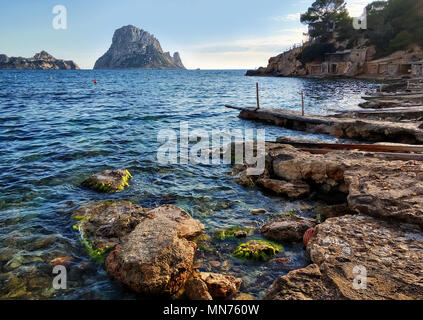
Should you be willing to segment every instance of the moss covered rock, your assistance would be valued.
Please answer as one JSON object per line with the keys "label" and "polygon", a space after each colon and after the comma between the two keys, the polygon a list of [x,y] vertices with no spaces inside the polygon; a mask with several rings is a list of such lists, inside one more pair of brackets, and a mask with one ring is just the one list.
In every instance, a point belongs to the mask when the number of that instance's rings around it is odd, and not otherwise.
{"label": "moss covered rock", "polygon": [[240,238],[245,237],[252,234],[252,230],[248,228],[236,226],[235,226],[228,229],[221,229],[216,231],[214,236],[216,239],[223,240],[230,238]]}
{"label": "moss covered rock", "polygon": [[82,186],[100,192],[116,192],[123,191],[125,187],[129,186],[129,181],[132,177],[129,171],[125,169],[121,169],[117,170],[106,170],[95,174],[83,181]]}
{"label": "moss covered rock", "polygon": [[238,246],[236,250],[234,251],[233,255],[238,258],[259,261],[267,261],[270,259],[282,250],[282,246],[271,242],[260,240],[252,240]]}

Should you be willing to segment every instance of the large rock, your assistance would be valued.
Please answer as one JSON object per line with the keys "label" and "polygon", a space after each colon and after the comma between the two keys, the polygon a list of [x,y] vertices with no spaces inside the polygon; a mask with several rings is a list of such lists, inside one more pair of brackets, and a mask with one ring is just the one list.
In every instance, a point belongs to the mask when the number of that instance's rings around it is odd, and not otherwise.
{"label": "large rock", "polygon": [[237,294],[241,285],[242,280],[233,276],[229,275],[219,274],[215,273],[201,272],[200,274],[200,278],[207,286],[208,290],[210,294],[213,298],[218,299],[230,298]]}
{"label": "large rock", "polygon": [[268,239],[280,242],[300,242],[302,239],[305,232],[310,228],[314,227],[317,223],[312,220],[308,219],[298,216],[289,216],[280,218],[276,221],[273,221],[262,226],[260,230],[264,237],[268,238]]}
{"label": "large rock", "polygon": [[169,52],[163,52],[159,41],[152,35],[145,31],[130,25],[116,30],[113,36],[112,45],[106,53],[96,61],[94,69],[185,69],[180,57],[179,53],[176,52],[172,57]]}
{"label": "large rock", "polygon": [[5,55],[0,55],[0,69],[17,69],[22,70],[26,69],[39,70],[45,70],[50,69],[57,70],[61,69],[68,70],[74,70],[79,69],[78,65],[72,61],[67,61],[55,58],[44,50],[39,53],[35,54],[33,58],[13,57],[8,57]]}
{"label": "large rock", "polygon": [[166,205],[148,212],[152,218],[146,219],[135,228],[127,237],[125,241],[120,244],[111,252],[106,261],[106,268],[110,275],[135,291],[143,294],[166,295],[172,295],[179,291],[191,274],[193,266],[196,243],[189,241],[203,232],[204,226],[197,220],[192,219],[186,212],[174,206]]}
{"label": "large rock", "polygon": [[268,291],[265,299],[355,299],[359,300],[388,299],[423,299],[423,236],[420,228],[410,225],[385,222],[368,216],[358,215],[347,215],[342,217],[332,218],[317,226],[315,230],[315,235],[308,244],[307,249],[314,264],[306,268],[292,272],[286,276],[278,278]]}

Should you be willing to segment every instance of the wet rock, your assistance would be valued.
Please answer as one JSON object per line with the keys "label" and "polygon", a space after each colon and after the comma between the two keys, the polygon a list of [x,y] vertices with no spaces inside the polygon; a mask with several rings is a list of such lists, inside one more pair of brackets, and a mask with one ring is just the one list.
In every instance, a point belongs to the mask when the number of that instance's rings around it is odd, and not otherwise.
{"label": "wet rock", "polygon": [[243,227],[236,226],[226,229],[216,230],[214,237],[218,239],[223,241],[223,240],[236,237],[236,238],[240,238],[245,237],[253,233],[253,230]]}
{"label": "wet rock", "polygon": [[279,245],[271,243],[266,241],[258,240],[251,240],[238,246],[236,250],[234,251],[233,255],[238,258],[244,259],[248,259],[258,261],[267,261],[279,252],[281,251],[282,247]]}
{"label": "wet rock", "polygon": [[82,182],[82,186],[86,187],[99,192],[114,192],[123,191],[125,187],[129,186],[128,182],[132,177],[128,170],[124,169],[117,170],[106,170],[95,174],[90,177]]}
{"label": "wet rock", "polygon": [[267,211],[264,209],[252,209],[251,212],[253,215],[262,215],[266,213]]}
{"label": "wet rock", "polygon": [[277,258],[270,260],[273,262],[280,264],[287,264],[291,262],[291,259],[289,257],[285,257],[283,258]]}
{"label": "wet rock", "polygon": [[128,201],[104,201],[81,207],[74,211],[72,215],[73,219],[77,220],[77,224],[74,225],[74,229],[79,231],[81,235],[83,244],[85,245],[90,255],[95,259],[103,260],[105,254],[124,239],[129,233],[133,231],[140,222],[148,218],[153,218],[149,210]]}
{"label": "wet rock", "polygon": [[230,298],[238,292],[242,282],[242,280],[234,277],[230,275],[226,275],[222,274],[201,272],[200,275],[201,280],[206,284],[209,292],[211,296],[215,299],[223,299]]}
{"label": "wet rock", "polygon": [[282,180],[270,179],[260,179],[256,182],[263,187],[276,193],[280,195],[286,195],[291,198],[301,198],[308,195],[310,192],[310,188],[308,184],[300,180],[290,182]]}
{"label": "wet rock", "polygon": [[50,262],[50,265],[53,266],[61,265],[66,266],[67,266],[72,263],[73,259],[72,257],[59,257],[54,259],[53,258]]}
{"label": "wet rock", "polygon": [[217,268],[222,264],[218,261],[212,260],[214,261],[211,261],[209,262],[210,266],[215,267],[213,268]]}
{"label": "wet rock", "polygon": [[213,299],[208,290],[207,284],[204,281],[197,277],[191,277],[191,278],[187,280],[184,286],[184,293],[187,298],[191,300],[213,300]]}
{"label": "wet rock", "polygon": [[106,261],[106,268],[110,275],[124,284],[134,291],[145,294],[162,295],[172,295],[179,291],[191,274],[194,261],[194,255],[197,245],[190,240],[201,234],[204,230],[204,226],[197,220],[193,219],[184,211],[172,205],[164,205],[149,212],[150,218],[144,220],[128,235],[126,239],[111,252]]}
{"label": "wet rock", "polygon": [[285,217],[282,217],[275,221],[265,224],[260,230],[264,237],[268,239],[280,242],[297,242],[301,241],[305,232],[316,225],[315,221],[298,216],[289,216]]}

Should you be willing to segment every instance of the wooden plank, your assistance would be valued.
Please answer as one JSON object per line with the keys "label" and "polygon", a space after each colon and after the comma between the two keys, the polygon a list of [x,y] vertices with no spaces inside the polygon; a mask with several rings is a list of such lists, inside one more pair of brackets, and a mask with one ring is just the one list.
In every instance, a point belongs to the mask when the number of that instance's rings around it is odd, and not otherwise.
{"label": "wooden plank", "polygon": [[278,143],[288,144],[295,147],[306,148],[320,149],[335,150],[355,150],[375,152],[414,152],[423,153],[423,146],[411,145],[397,145],[363,144],[347,144],[325,143],[299,142],[296,142],[279,138],[277,140]]}

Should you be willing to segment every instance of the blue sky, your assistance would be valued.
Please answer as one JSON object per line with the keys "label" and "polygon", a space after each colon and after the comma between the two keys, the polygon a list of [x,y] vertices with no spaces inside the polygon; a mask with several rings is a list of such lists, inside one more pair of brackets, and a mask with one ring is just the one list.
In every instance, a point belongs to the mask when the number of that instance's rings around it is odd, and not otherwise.
{"label": "blue sky", "polygon": [[[89,1],[69,0],[16,0],[3,3],[0,15],[0,52],[8,55],[29,57],[44,49],[57,58],[72,59],[82,68],[92,68],[96,60],[109,49],[114,30],[125,25],[132,24],[153,34],[158,38],[165,51],[179,51],[185,65],[189,68],[218,69],[248,69],[266,65],[268,58],[278,54],[292,45],[302,41],[302,33],[307,29],[299,21],[299,14],[306,11],[314,0],[136,0],[93,0]],[[52,26],[53,15],[52,10],[55,5],[64,5],[67,10],[67,30],[55,30]],[[346,0],[352,16],[358,16],[365,5],[372,1],[364,0]]]}

